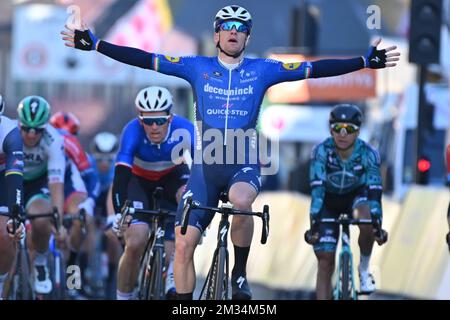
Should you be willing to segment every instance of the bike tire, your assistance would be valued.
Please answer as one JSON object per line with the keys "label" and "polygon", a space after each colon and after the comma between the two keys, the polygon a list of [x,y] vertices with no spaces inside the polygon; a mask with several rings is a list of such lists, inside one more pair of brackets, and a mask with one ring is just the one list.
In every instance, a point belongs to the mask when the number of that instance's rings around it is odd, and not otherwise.
{"label": "bike tire", "polygon": [[50,300],[66,300],[66,285],[65,268],[65,264],[62,256],[56,256],[50,253],[49,264],[50,277],[52,282],[52,290],[49,295]]}
{"label": "bike tire", "polygon": [[340,285],[340,300],[350,300],[352,299],[351,294],[351,284],[350,271],[351,273],[350,266],[351,262],[350,261],[350,257],[349,253],[345,252],[341,255],[340,268],[340,280],[341,278]]}
{"label": "bike tire", "polygon": [[148,273],[148,269],[150,256],[150,253],[151,243],[149,238],[144,253],[140,261],[140,267],[138,277],[138,299],[141,300],[147,300],[148,290],[148,286],[149,280],[147,280]]}
{"label": "bike tire", "polygon": [[162,276],[163,272],[163,263],[164,265],[163,256],[164,258],[163,248],[156,248],[150,255],[148,266],[146,272],[145,282],[146,293],[144,296],[146,300],[164,300],[164,289]]}
{"label": "bike tire", "polygon": [[228,300],[228,277],[225,269],[227,262],[227,252],[224,247],[220,247],[218,252],[217,259],[217,265],[215,274],[214,285],[214,300]]}
{"label": "bike tire", "polygon": [[213,256],[213,260],[205,282],[206,286],[205,291],[205,300],[215,300],[215,283],[217,276],[216,276],[218,268],[218,249],[216,249]]}
{"label": "bike tire", "polygon": [[9,280],[9,285],[8,292],[6,295],[8,300],[33,300],[35,299],[33,287],[31,279],[31,266],[29,257],[25,249],[17,252],[16,260],[14,268],[14,272],[11,276]]}

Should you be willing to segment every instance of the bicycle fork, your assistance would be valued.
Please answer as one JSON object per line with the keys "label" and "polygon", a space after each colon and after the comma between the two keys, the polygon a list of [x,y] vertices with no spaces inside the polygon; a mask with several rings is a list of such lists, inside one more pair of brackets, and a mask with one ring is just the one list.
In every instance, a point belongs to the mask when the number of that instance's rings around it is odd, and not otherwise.
{"label": "bicycle fork", "polygon": [[341,251],[339,255],[338,266],[338,270],[336,285],[334,292],[334,299],[337,300],[348,299],[357,300],[357,294],[355,288],[354,276],[353,267],[353,255],[350,248],[350,237],[349,224],[345,223],[347,224],[342,224]]}

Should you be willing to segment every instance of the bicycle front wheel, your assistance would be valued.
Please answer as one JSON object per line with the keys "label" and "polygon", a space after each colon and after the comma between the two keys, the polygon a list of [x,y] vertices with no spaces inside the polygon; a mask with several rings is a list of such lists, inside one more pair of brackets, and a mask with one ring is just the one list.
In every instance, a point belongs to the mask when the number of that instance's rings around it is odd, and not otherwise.
{"label": "bicycle front wheel", "polygon": [[144,293],[143,298],[147,300],[164,300],[164,288],[162,278],[163,272],[164,256],[163,247],[157,248],[151,252],[147,266],[147,270],[145,270],[145,278],[143,288],[147,290]]}
{"label": "bicycle front wheel", "polygon": [[[216,256],[215,262],[213,266],[213,271],[211,275],[211,279],[210,283],[212,291],[212,294],[209,296],[216,300],[228,300],[228,275],[226,271],[226,267],[228,262],[227,251],[225,247],[220,247]],[[209,289],[208,292],[211,292]]]}
{"label": "bicycle front wheel", "polygon": [[340,280],[339,287],[340,295],[338,295],[338,299],[343,300],[349,300],[352,298],[351,295],[352,290],[351,289],[352,286],[350,274],[351,270],[350,254],[348,252],[344,252],[341,256],[340,263]]}

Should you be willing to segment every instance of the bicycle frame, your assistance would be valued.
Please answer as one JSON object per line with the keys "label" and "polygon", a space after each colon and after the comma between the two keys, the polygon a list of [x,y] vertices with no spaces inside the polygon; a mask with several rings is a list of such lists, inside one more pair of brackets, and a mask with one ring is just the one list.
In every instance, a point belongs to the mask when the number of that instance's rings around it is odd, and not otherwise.
{"label": "bicycle frame", "polygon": [[220,208],[213,207],[201,206],[199,202],[194,200],[190,197],[186,198],[181,221],[181,234],[185,236],[187,229],[191,209],[199,209],[221,214],[222,216],[219,225],[217,240],[217,246],[214,253],[211,266],[209,270],[200,295],[200,300],[203,295],[205,289],[207,286],[206,299],[213,300],[225,300],[229,299],[228,291],[229,283],[229,256],[227,246],[228,233],[230,225],[228,219],[230,215],[240,215],[257,216],[262,219],[262,226],[261,243],[265,245],[269,232],[269,207],[265,204],[262,212],[255,212],[233,209],[232,204],[228,204],[228,198],[226,193],[222,193],[220,197],[222,204]]}
{"label": "bicycle frame", "polygon": [[320,223],[326,223],[337,224],[340,226],[341,240],[341,249],[339,254],[337,272],[337,279],[333,295],[335,300],[357,300],[359,293],[356,291],[355,286],[353,264],[353,256],[350,244],[350,225],[372,225],[373,223],[372,219],[354,219],[349,215],[343,212],[337,219],[331,218],[324,218],[319,220]]}
{"label": "bicycle frame", "polygon": [[119,224],[120,229],[125,222],[126,215],[132,215],[133,217],[150,224],[149,236],[147,244],[141,260],[141,269],[138,280],[139,286],[139,299],[159,300],[164,299],[163,273],[165,270],[165,265],[164,261],[165,257],[164,239],[165,233],[165,221],[167,217],[175,215],[167,210],[160,209],[160,200],[163,192],[162,188],[156,188],[153,194],[153,210],[143,210],[132,208],[129,200],[125,204]]}

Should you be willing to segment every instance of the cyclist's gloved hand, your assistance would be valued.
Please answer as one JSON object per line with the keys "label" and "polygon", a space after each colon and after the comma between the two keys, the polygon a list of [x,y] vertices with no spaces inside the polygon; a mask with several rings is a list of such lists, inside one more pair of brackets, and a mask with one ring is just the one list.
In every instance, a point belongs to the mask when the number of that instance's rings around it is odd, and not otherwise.
{"label": "cyclist's gloved hand", "polygon": [[96,50],[97,44],[99,40],[89,29],[83,30],[74,29],[74,44],[75,48],[86,51]]}
{"label": "cyclist's gloved hand", "polygon": [[365,57],[365,66],[366,68],[377,69],[385,68],[386,66],[386,51],[385,49],[381,50],[378,50],[375,46],[371,46],[368,52]]}
{"label": "cyclist's gloved hand", "polygon": [[313,218],[311,218],[311,228],[305,232],[304,237],[305,240],[308,244],[313,245],[318,241],[319,237],[319,226],[315,219]]}
{"label": "cyclist's gloved hand", "polygon": [[373,225],[373,229],[375,240],[380,246],[387,242],[388,238],[388,234],[387,231],[386,231],[381,228],[382,224],[381,219],[379,218],[377,219],[375,219],[375,221]]}
{"label": "cyclist's gloved hand", "polygon": [[9,237],[15,241],[19,241],[24,238],[25,234],[25,227],[23,223],[21,222],[18,224],[16,224],[16,229],[14,234],[13,229],[14,231],[13,224],[13,220],[11,219],[10,218],[7,222],[6,227]]}
{"label": "cyclist's gloved hand", "polygon": [[112,228],[113,232],[115,233],[118,238],[121,238],[128,228],[132,218],[129,214],[126,218],[122,226],[119,226],[121,218],[122,218],[122,214],[118,213],[115,215],[115,219]]}
{"label": "cyclist's gloved hand", "polygon": [[88,215],[93,216],[94,212],[95,202],[91,197],[88,197],[86,200],[79,204],[79,210],[84,209]]}

